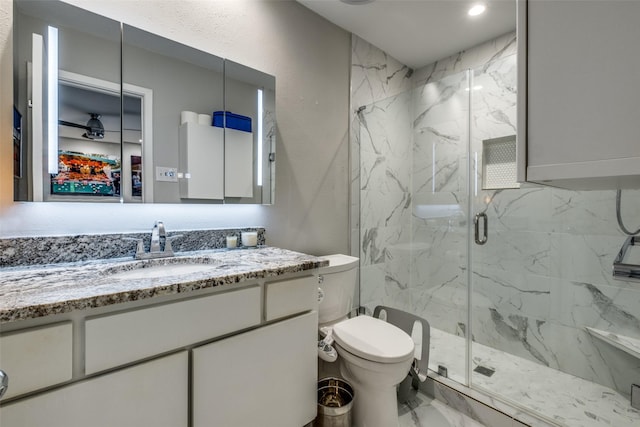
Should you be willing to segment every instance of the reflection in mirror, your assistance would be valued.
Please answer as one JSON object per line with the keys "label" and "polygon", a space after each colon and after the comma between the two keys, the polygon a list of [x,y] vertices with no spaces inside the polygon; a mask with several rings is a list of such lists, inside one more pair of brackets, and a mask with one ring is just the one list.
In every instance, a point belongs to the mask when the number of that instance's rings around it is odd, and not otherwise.
{"label": "reflection in mirror", "polygon": [[230,61],[226,61],[216,56],[57,1],[49,0],[15,0],[14,35],[14,199],[20,201],[96,201],[162,203],[274,203],[275,123],[275,78]]}
{"label": "reflection in mirror", "polygon": [[58,1],[36,1],[16,0],[14,10],[14,117],[19,117],[14,126],[14,154],[15,161],[14,200],[93,201],[120,201],[122,194],[120,186],[121,131],[120,114],[120,23]]}
{"label": "reflection in mirror", "polygon": [[159,203],[223,203],[223,176],[224,172],[223,131],[213,126],[213,112],[223,110],[223,59],[193,48],[124,24],[123,29],[123,85],[125,94],[130,93],[137,97],[142,106],[140,116],[124,114],[125,129],[129,120],[141,123],[141,140],[142,151],[131,154],[127,152],[129,143],[123,143],[123,175],[132,186],[135,180],[142,196],[139,201]]}
{"label": "reflection in mirror", "polygon": [[225,112],[220,112],[224,120],[225,146],[225,203],[274,204],[276,123],[275,118],[275,77],[225,59]]}

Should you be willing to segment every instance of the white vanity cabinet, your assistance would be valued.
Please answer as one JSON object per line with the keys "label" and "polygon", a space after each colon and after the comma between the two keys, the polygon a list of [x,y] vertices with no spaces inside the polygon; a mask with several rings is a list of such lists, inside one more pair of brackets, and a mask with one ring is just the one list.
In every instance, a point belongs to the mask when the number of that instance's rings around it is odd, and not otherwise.
{"label": "white vanity cabinet", "polygon": [[270,279],[253,279],[241,285],[222,287],[211,291],[166,298],[153,303],[107,307],[99,312],[89,310],[72,313],[67,320],[20,329],[18,325],[0,336],[0,366],[9,376],[9,393],[0,403],[0,427],[117,427],[260,426],[301,427],[314,419],[316,412],[317,348],[317,276],[306,273],[292,273]]}
{"label": "white vanity cabinet", "polygon": [[572,189],[608,189],[640,186],[640,57],[637,46],[640,35],[640,1],[521,1],[519,5],[519,49],[526,45],[526,61],[520,61],[519,66],[526,65],[527,92],[526,99],[520,98],[519,108],[526,107],[526,180]]}
{"label": "white vanity cabinet", "polygon": [[280,322],[193,349],[193,427],[224,426],[232,427],[255,426],[300,427],[314,419],[316,414],[317,348],[317,336],[309,331],[317,329],[317,312],[312,312]]}
{"label": "white vanity cabinet", "polygon": [[5,427],[138,427],[142,426],[165,427],[187,427],[188,413],[188,352],[182,352],[73,384],[54,391],[47,392],[0,407],[0,426]]}

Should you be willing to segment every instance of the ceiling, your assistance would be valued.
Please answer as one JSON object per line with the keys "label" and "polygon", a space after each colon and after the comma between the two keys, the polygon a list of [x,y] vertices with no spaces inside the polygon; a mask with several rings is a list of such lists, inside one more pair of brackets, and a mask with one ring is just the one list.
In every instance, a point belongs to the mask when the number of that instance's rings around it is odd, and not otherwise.
{"label": "ceiling", "polygon": [[[337,25],[369,42],[404,64],[416,69],[478,44],[514,30],[516,26],[516,0],[376,0],[369,3],[357,5],[346,4],[339,0],[295,0]],[[467,12],[470,7],[479,2],[483,3],[488,7],[484,14],[473,17],[468,16]]]}

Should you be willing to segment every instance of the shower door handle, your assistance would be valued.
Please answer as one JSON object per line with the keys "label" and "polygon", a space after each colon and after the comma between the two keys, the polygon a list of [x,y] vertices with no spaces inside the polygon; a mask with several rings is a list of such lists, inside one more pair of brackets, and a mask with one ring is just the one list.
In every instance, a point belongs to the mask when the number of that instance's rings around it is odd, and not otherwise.
{"label": "shower door handle", "polygon": [[[488,219],[487,214],[483,212],[475,215],[474,219],[475,235],[475,243],[479,245],[485,245],[488,239]],[[483,229],[482,238],[480,235],[480,221],[482,218],[483,222]]]}

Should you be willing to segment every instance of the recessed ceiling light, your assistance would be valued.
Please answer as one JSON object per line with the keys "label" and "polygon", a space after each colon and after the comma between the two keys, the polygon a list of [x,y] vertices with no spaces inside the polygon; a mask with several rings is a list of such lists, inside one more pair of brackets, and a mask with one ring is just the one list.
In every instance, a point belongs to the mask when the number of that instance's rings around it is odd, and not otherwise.
{"label": "recessed ceiling light", "polygon": [[476,16],[481,14],[485,12],[486,8],[487,7],[483,4],[474,4],[468,11],[468,15],[471,16]]}
{"label": "recessed ceiling light", "polygon": [[351,5],[363,5],[372,2],[376,0],[339,0],[342,2]]}

